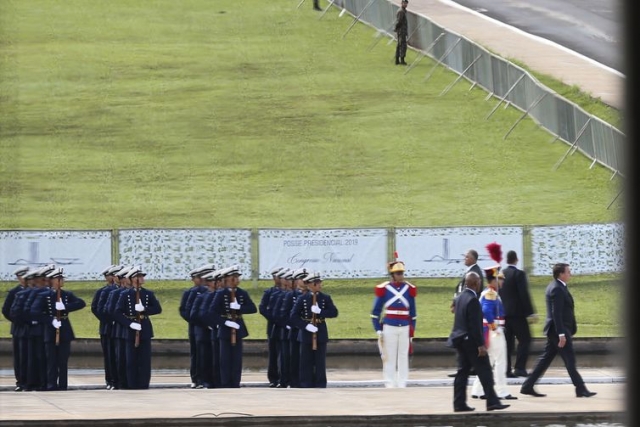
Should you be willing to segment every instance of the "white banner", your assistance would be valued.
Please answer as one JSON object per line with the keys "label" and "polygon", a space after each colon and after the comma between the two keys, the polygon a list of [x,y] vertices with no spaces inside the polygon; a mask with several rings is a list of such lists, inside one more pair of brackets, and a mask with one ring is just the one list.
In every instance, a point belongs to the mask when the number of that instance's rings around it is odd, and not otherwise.
{"label": "white banner", "polygon": [[533,275],[545,275],[552,276],[552,267],[555,263],[562,262],[570,264],[572,274],[585,274],[614,273],[623,271],[624,228],[622,224],[610,223],[608,224],[592,224],[536,227],[531,231],[533,260]]}
{"label": "white banner", "polygon": [[189,279],[189,271],[204,264],[213,263],[217,269],[237,264],[245,279],[251,279],[251,230],[237,229],[146,229],[144,230],[120,230],[119,235],[119,263],[123,265],[140,265],[147,274],[146,278],[153,280],[168,280]]}
{"label": "white banner", "polygon": [[101,272],[111,264],[111,231],[1,231],[0,236],[0,280],[15,280],[13,273],[18,267],[26,265],[34,269],[50,264],[54,264],[58,267],[63,267],[65,275],[69,281],[89,280],[102,280]]}
{"label": "white banner", "polygon": [[282,230],[268,229],[259,231],[259,278],[264,279],[272,278],[270,272],[276,267],[301,268],[306,268],[312,271],[317,271],[325,278],[375,278],[387,276],[386,264],[387,260],[387,229],[335,229],[313,230]]}
{"label": "white banner", "polygon": [[521,227],[453,227],[449,228],[396,228],[396,248],[399,260],[405,261],[407,277],[460,277],[465,273],[464,256],[468,250],[473,249],[479,253],[478,265],[482,268],[497,264],[491,259],[485,245],[495,242],[501,245],[503,256],[502,264],[504,267],[507,250],[515,250],[520,260],[520,266],[524,262],[523,255],[523,233]]}

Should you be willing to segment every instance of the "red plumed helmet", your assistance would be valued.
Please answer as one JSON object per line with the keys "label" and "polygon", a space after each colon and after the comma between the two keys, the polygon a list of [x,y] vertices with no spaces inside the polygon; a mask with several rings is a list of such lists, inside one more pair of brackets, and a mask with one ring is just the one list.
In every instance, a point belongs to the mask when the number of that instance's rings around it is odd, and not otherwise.
{"label": "red plumed helmet", "polygon": [[501,245],[495,242],[494,242],[487,245],[486,246],[487,251],[488,251],[490,256],[496,263],[500,264],[502,260],[502,252]]}

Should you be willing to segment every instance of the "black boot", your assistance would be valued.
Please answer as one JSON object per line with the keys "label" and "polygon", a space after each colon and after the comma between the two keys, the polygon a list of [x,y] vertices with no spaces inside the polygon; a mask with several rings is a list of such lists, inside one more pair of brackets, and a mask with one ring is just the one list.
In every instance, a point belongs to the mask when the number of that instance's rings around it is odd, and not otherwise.
{"label": "black boot", "polygon": [[400,60],[399,64],[402,65],[409,65],[405,62],[405,58],[403,56]]}
{"label": "black boot", "polygon": [[400,64],[400,60],[397,56],[395,59],[395,65],[399,65]]}

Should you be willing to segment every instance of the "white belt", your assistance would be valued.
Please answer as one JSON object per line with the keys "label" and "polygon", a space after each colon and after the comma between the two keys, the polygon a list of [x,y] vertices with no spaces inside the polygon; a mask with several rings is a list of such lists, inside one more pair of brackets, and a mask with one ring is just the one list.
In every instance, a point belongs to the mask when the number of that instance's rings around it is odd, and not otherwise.
{"label": "white belt", "polygon": [[397,315],[409,315],[409,311],[407,310],[386,310],[386,314]]}
{"label": "white belt", "polygon": [[[503,319],[495,319],[495,323],[498,325],[503,325],[505,324],[505,320]],[[489,322],[487,320],[483,318],[483,323],[485,324],[489,324]]]}

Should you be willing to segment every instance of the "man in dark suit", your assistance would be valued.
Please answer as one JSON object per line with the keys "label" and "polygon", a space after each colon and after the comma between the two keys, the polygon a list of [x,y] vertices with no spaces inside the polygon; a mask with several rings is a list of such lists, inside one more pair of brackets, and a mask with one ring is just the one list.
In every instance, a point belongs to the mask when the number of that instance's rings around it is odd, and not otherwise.
{"label": "man in dark suit", "polygon": [[467,273],[471,272],[475,272],[479,276],[480,280],[480,284],[478,294],[482,293],[484,289],[484,274],[481,268],[477,265],[478,255],[477,251],[473,249],[469,249],[465,255],[464,262],[465,266],[467,266],[467,269],[461,280],[457,285],[455,289],[454,296],[451,305],[451,312],[454,313],[454,308],[456,297],[462,293],[465,289],[465,282]]}
{"label": "man in dark suit", "polygon": [[572,343],[572,338],[578,330],[574,313],[574,301],[568,289],[567,284],[571,277],[570,265],[564,263],[558,263],[553,266],[553,280],[547,287],[545,293],[547,311],[544,332],[547,337],[547,341],[544,351],[532,372],[522,385],[520,393],[537,397],[542,397],[546,395],[536,392],[533,386],[546,371],[555,357],[559,353],[575,387],[577,397],[590,397],[596,394],[587,389],[583,380],[577,370],[575,355]]}
{"label": "man in dark suit", "polygon": [[[517,268],[518,258],[515,251],[511,250],[507,252],[506,261],[508,265],[503,271],[504,277],[503,283],[499,290],[499,294],[504,306],[505,314],[505,336],[507,347],[507,377],[528,377],[526,367],[531,341],[530,323],[537,321],[537,315],[530,296],[527,277],[525,272]],[[518,342],[513,373],[511,369],[511,356],[514,350],[516,338]]]}
{"label": "man in dark suit", "polygon": [[458,370],[454,382],[454,412],[461,412],[472,411],[476,408],[469,407],[466,403],[466,390],[470,369],[474,367],[483,388],[488,411],[504,409],[511,405],[501,403],[495,391],[492,370],[489,360],[483,334],[483,316],[481,306],[477,296],[480,288],[480,276],[474,272],[470,272],[465,275],[465,288],[456,300],[454,315],[454,325],[446,345],[455,348],[458,355]]}

